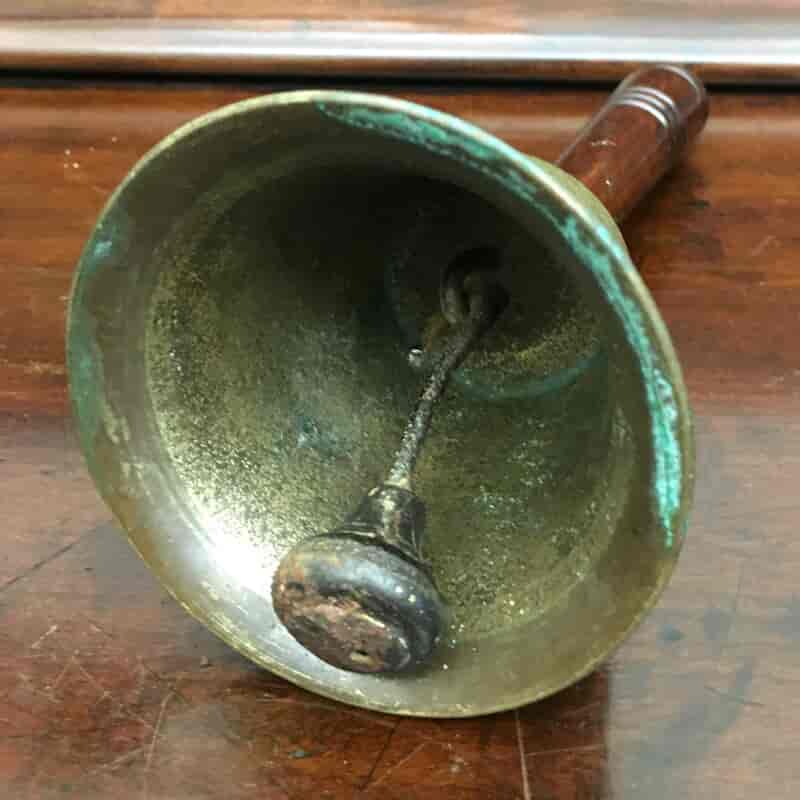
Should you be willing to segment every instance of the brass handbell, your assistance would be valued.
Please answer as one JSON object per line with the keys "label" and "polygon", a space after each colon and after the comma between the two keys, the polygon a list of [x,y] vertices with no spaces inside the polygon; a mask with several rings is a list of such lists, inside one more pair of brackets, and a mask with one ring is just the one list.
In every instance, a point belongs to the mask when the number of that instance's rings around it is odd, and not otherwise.
{"label": "brass handbell", "polygon": [[400,714],[462,717],[515,707],[555,692],[589,672],[621,643],[658,598],[678,558],[691,500],[694,464],[691,423],[682,376],[667,331],[625,248],[617,224],[684,151],[705,124],[708,105],[703,85],[682,67],[658,66],[639,70],[619,87],[555,166],[519,152],[470,124],[416,104],[373,94],[332,91],[283,92],[222,108],[179,129],[144,157],[110,199],[85,249],[75,278],[68,319],[68,364],[73,405],[89,470],[134,547],[186,609],[247,657],[306,688],[353,704]]}

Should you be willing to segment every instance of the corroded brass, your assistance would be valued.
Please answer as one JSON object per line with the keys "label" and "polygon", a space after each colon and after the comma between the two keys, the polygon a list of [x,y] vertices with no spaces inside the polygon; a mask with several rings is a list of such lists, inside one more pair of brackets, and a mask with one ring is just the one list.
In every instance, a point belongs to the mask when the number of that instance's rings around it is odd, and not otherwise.
{"label": "corroded brass", "polygon": [[[617,646],[651,607],[671,574],[683,538],[694,472],[691,427],[683,383],[669,337],[609,215],[583,186],[553,165],[524,156],[481,130],[418,105],[375,95],[318,91],[271,95],[224,108],[183,127],[145,157],[111,198],[81,259],[71,299],[68,335],[69,381],[83,449],[97,485],[136,549],[183,606],[246,656],[306,688],[349,703],[401,714],[467,716],[513,707],[550,694],[589,672]],[[509,307],[455,373],[416,468],[415,490],[427,506],[426,556],[450,614],[431,664],[409,675],[389,676],[342,671],[309,653],[278,623],[269,594],[282,555],[312,534],[336,528],[384,473],[421,386],[408,352],[435,348],[448,326],[439,301],[443,269],[460,251],[488,246],[504,253],[497,276],[509,295]]]}

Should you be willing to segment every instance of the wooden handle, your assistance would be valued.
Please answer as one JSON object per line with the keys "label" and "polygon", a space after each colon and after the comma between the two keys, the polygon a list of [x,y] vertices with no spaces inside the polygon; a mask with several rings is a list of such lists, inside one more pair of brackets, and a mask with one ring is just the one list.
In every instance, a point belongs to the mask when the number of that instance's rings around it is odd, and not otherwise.
{"label": "wooden handle", "polygon": [[559,166],[585,184],[604,204],[616,221],[621,221],[653,186],[676,162],[702,129],[708,116],[708,98],[703,84],[686,69],[669,64],[646,67],[630,75],[616,90],[559,159]]}

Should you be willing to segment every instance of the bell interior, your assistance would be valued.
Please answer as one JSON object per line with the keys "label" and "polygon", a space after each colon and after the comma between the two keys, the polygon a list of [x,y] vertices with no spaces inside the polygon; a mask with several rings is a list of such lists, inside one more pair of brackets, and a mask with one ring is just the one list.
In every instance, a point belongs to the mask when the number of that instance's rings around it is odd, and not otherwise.
{"label": "bell interior", "polygon": [[[111,205],[95,248],[112,237],[121,263],[98,280],[85,301],[95,307],[113,441],[94,442],[116,511],[134,544],[184,606],[250,657],[315,690],[359,704],[405,713],[468,714],[505,707],[552,692],[592,666],[634,623],[661,583],[668,554],[651,511],[647,421],[637,365],[602,292],[584,275],[573,253],[552,234],[552,223],[486,173],[417,142],[341,124],[304,103],[263,106],[188,131],[141,166]],[[414,489],[427,505],[426,553],[451,616],[433,665],[409,677],[346,674],[312,657],[284,632],[271,609],[270,583],[279,559],[294,543],[338,526],[369,489],[384,478],[423,380],[407,358],[412,347],[431,348],[447,329],[438,304],[441,273],[455,256],[473,246],[492,246],[502,254],[497,277],[509,293],[509,307],[455,375],[435,416],[415,474]],[[120,312],[123,322],[103,321],[101,306]]]}

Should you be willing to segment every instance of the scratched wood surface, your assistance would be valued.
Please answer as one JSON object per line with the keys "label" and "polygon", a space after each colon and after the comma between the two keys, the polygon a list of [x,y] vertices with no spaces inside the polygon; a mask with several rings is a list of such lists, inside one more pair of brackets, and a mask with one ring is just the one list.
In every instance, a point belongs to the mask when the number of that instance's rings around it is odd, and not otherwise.
{"label": "scratched wood surface", "polygon": [[[800,95],[716,93],[709,128],[688,160],[625,225],[631,249],[673,333],[682,360],[696,413],[699,465],[696,511],[679,568],[659,606],[612,662],[570,690],[516,712],[468,721],[412,721],[359,711],[310,695],[253,666],[215,639],[171,601],[119,535],[93,490],[77,452],[67,408],[63,350],[64,313],[73,266],[104,200],[140,155],[176,126],[203,112],[276,86],[6,84],[0,88],[0,458],[0,796],[9,800],[63,799],[318,798],[584,800],[591,798],[726,800],[789,800],[800,796],[800,540],[797,530],[800,471],[800,181]],[[406,88],[391,91],[465,117],[531,153],[553,159],[605,96],[594,91]]]}

